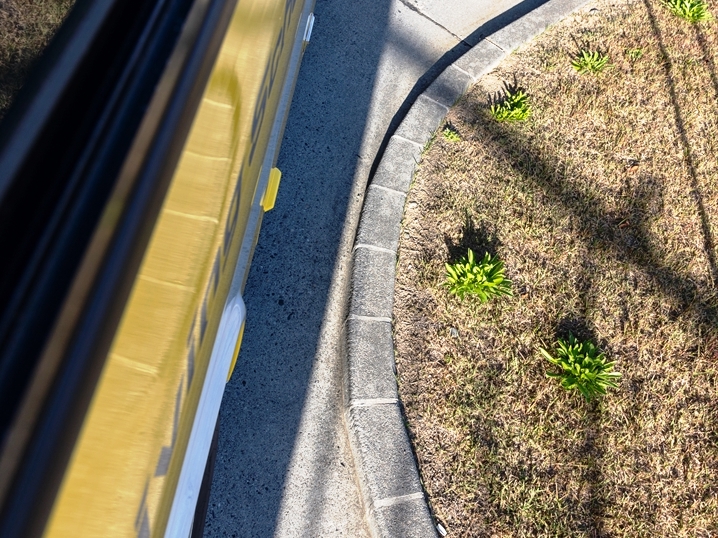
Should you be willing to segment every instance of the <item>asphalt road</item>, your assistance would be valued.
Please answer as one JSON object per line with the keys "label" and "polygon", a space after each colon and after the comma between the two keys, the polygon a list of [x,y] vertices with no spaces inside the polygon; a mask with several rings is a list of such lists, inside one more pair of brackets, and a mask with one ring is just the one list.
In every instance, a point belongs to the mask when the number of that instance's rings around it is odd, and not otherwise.
{"label": "asphalt road", "polygon": [[532,0],[316,0],[314,30],[301,67],[278,164],[284,174],[275,208],[265,216],[244,296],[248,311],[247,325],[237,367],[225,393],[220,416],[219,448],[205,533],[205,537],[283,536],[367,536],[356,478],[343,419],[341,333],[345,312],[351,248],[366,186],[376,159],[415,98],[441,71],[485,35],[544,2]]}

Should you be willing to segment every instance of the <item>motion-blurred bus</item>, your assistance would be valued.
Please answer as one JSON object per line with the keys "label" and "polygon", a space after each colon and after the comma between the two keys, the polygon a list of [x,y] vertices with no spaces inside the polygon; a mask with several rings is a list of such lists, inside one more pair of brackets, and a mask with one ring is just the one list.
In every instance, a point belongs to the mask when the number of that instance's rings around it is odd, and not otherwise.
{"label": "motion-blurred bus", "polygon": [[76,0],[0,123],[0,537],[201,537],[210,486],[219,405],[239,350],[246,314],[242,294],[263,214],[273,207],[281,175],[275,164],[297,73],[313,25],[312,0]]}

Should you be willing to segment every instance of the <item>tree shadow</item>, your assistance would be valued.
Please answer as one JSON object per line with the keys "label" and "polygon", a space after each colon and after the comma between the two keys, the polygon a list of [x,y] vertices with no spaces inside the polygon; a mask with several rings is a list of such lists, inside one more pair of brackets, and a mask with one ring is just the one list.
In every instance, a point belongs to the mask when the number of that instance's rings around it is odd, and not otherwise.
{"label": "tree shadow", "polygon": [[704,60],[706,61],[711,80],[717,100],[718,98],[718,75],[713,57],[704,32],[699,24],[693,24],[696,40],[700,45]]}
{"label": "tree shadow", "polygon": [[[618,212],[610,210],[587,191],[577,190],[575,184],[589,184],[587,178],[568,177],[559,159],[544,153],[522,134],[502,124],[488,121],[476,125],[477,135],[485,140],[491,151],[506,163],[530,185],[543,191],[549,202],[570,213],[578,221],[579,232],[591,249],[601,251],[642,271],[662,293],[678,306],[673,316],[694,310],[701,322],[715,325],[718,321],[718,304],[715,296],[704,296],[699,284],[676,272],[661,260],[654,249],[645,218],[663,203],[662,187],[654,178],[643,178],[635,188],[630,202]],[[590,469],[584,492],[573,509],[591,515],[578,531],[597,537],[605,536],[603,524],[607,502],[601,489],[602,475],[600,465],[600,414],[598,408],[589,408],[586,421],[586,438],[580,453],[576,454],[577,461],[588,462]],[[589,338],[596,342],[596,332],[584,321],[579,312],[578,316],[561,319],[556,329],[556,336],[567,337],[570,330],[576,336]],[[591,267],[584,267],[584,275],[579,282],[580,292],[585,295],[591,287]],[[572,510],[569,503],[567,510]]]}
{"label": "tree shadow", "polygon": [[[674,269],[662,259],[649,227],[649,218],[661,213],[665,202],[663,185],[659,179],[645,175],[633,178],[625,184],[629,194],[621,206],[614,209],[598,199],[587,185],[591,185],[590,179],[569,173],[558,155],[548,154],[529,136],[510,125],[493,121],[487,116],[475,123],[476,137],[484,141],[487,151],[511,168],[530,187],[542,192],[548,203],[571,216],[577,224],[578,232],[590,250],[601,252],[643,273],[654,287],[674,305],[668,317],[673,319],[686,312],[694,313],[698,322],[714,326],[718,323],[718,298],[714,291],[718,278],[714,240],[699,184],[697,163],[686,129],[672,72],[673,67],[654,13],[647,0],[643,0],[664,61],[665,84],[687,169],[689,182],[686,186],[695,204],[695,211],[700,220],[701,246],[706,259],[710,276],[708,282],[698,282]],[[610,502],[605,498],[601,460],[604,450],[601,445],[601,407],[599,402],[586,403],[584,442],[574,457],[589,466],[584,493],[567,510],[575,509],[589,515],[577,530],[591,536],[605,536],[606,505]],[[582,339],[589,339],[600,345],[596,332],[587,322],[586,312],[579,312],[560,319],[555,330],[555,337],[567,338],[569,332]],[[577,292],[585,296],[591,289],[594,269],[585,264]],[[707,42],[700,29],[696,27],[696,35],[706,58],[710,58]],[[718,97],[718,80],[713,62],[708,60],[712,83]],[[629,312],[624,304],[622,324],[627,322]]]}
{"label": "tree shadow", "polygon": [[[678,100],[675,83],[672,75],[673,63],[667,49],[653,9],[648,0],[643,0],[653,32],[657,40],[663,59],[662,65],[674,115],[676,126],[679,132],[691,181],[690,190],[697,207],[701,222],[703,237],[703,246],[710,265],[712,284],[714,288],[718,283],[718,267],[715,254],[715,243],[699,186],[697,169],[693,151],[685,128],[685,124]],[[705,37],[700,29],[696,24],[696,37],[708,62],[714,89],[718,96],[718,79],[712,57],[709,53]]]}
{"label": "tree shadow", "polygon": [[[627,263],[642,271],[664,295],[671,298],[681,312],[689,309],[697,311],[701,320],[716,323],[718,319],[718,302],[714,296],[702,297],[699,284],[675,271],[661,260],[654,248],[645,220],[646,212],[660,206],[662,199],[660,184],[648,177],[635,189],[627,204],[618,212],[602,203],[591,192],[578,186],[591,184],[587,178],[574,176],[567,177],[565,166],[558,158],[546,154],[528,137],[511,127],[487,119],[476,124],[477,136],[483,140],[490,151],[519,174],[528,185],[543,191],[549,202],[566,211],[576,219],[579,234],[590,248],[610,255],[618,261]],[[713,257],[706,252],[711,268]],[[706,217],[702,221],[705,232],[707,223]],[[710,245],[705,240],[704,248],[708,249]],[[699,205],[701,216],[705,213]]]}
{"label": "tree shadow", "polygon": [[604,528],[607,500],[600,486],[603,481],[603,475],[600,464],[604,451],[600,443],[601,432],[599,427],[600,417],[600,410],[596,400],[590,403],[584,403],[588,408],[585,420],[587,424],[584,442],[576,456],[576,461],[580,462],[588,468],[584,489],[578,502],[580,511],[589,516],[578,525],[576,530],[586,533],[592,538],[602,538],[607,535]]}

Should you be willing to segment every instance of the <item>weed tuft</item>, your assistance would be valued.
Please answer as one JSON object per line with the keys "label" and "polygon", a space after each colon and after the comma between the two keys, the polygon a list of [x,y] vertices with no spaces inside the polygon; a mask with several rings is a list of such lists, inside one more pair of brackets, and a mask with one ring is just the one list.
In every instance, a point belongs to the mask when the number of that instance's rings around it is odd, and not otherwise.
{"label": "weed tuft", "polygon": [[557,342],[557,348],[553,357],[545,348],[540,348],[541,354],[551,363],[560,367],[561,371],[557,373],[547,373],[546,376],[560,379],[561,386],[568,390],[578,390],[588,402],[598,395],[605,394],[608,387],[617,388],[617,379],[621,377],[620,373],[612,371],[614,362],[607,362],[603,353],[599,352],[595,345],[588,341],[580,341],[570,332],[568,341],[559,338]]}
{"label": "weed tuft", "polygon": [[631,62],[635,62],[643,56],[643,49],[641,48],[634,48],[632,49],[627,49],[626,51],[626,55]]}
{"label": "weed tuft", "polygon": [[493,297],[504,295],[512,296],[511,281],[505,278],[503,262],[496,256],[491,256],[487,251],[481,261],[477,263],[473,251],[469,248],[467,257],[462,257],[458,262],[451,264],[445,264],[447,272],[445,286],[449,288],[449,292],[462,300],[466,294],[477,296],[483,304]]}
{"label": "weed tuft", "polygon": [[598,51],[593,51],[581,50],[571,63],[575,70],[580,74],[589,73],[598,74],[611,64],[608,63],[609,58],[608,56]]}
{"label": "weed tuft", "polygon": [[703,0],[663,0],[664,6],[675,15],[684,19],[692,23],[704,22],[712,19],[712,15],[709,11],[706,2]]}
{"label": "weed tuft", "polygon": [[527,94],[522,90],[516,87],[505,84],[504,90],[491,98],[491,104],[490,111],[495,120],[499,122],[512,121],[525,121],[529,117],[531,112]]}
{"label": "weed tuft", "polygon": [[443,138],[450,142],[456,142],[461,140],[459,133],[454,130],[450,127],[447,126],[442,132]]}

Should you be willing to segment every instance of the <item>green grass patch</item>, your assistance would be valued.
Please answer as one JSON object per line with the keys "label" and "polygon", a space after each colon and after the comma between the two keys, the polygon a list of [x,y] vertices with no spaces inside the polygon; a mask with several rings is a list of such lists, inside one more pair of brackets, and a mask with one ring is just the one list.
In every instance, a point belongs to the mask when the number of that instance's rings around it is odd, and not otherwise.
{"label": "green grass patch", "polygon": [[707,3],[703,0],[663,0],[663,4],[671,13],[692,23],[704,22],[712,19],[712,15],[708,9]]}
{"label": "green grass patch", "polygon": [[494,101],[490,106],[490,112],[494,119],[499,122],[509,122],[524,121],[529,118],[531,111],[527,93],[520,89],[513,89],[508,86],[492,100]]}
{"label": "green grass patch", "polygon": [[597,74],[603,71],[607,67],[609,66],[609,60],[608,56],[598,51],[591,51],[581,50],[572,61],[571,63],[575,70],[582,74],[585,73],[590,73]]}
{"label": "green grass patch", "polygon": [[494,297],[512,295],[511,288],[511,281],[505,278],[503,262],[496,256],[492,256],[487,252],[481,260],[477,261],[472,250],[468,249],[467,256],[454,263],[445,264],[447,274],[445,285],[448,289],[449,293],[463,300],[466,295],[475,295],[483,304]]}

